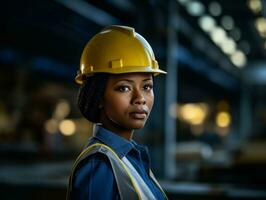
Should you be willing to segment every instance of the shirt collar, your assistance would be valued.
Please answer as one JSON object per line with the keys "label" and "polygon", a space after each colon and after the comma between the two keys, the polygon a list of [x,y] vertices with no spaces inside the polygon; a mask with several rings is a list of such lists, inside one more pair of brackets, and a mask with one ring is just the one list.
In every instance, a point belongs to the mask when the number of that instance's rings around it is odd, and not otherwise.
{"label": "shirt collar", "polygon": [[118,155],[121,158],[127,155],[134,147],[134,146],[131,142],[108,130],[99,125],[95,125],[94,130],[94,138],[98,139],[100,141],[113,149]]}
{"label": "shirt collar", "polygon": [[150,166],[150,157],[148,152],[148,148],[145,146],[139,144],[132,140],[132,144],[134,145],[137,150],[139,150],[140,153],[143,160],[144,161],[148,163]]}

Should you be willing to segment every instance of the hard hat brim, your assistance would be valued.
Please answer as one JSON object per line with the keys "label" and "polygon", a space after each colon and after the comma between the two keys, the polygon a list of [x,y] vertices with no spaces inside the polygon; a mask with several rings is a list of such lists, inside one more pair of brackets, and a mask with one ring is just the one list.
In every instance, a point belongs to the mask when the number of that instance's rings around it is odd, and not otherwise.
{"label": "hard hat brim", "polygon": [[81,84],[82,84],[85,78],[94,74],[99,73],[119,74],[132,73],[150,73],[156,76],[160,74],[167,74],[167,72],[160,69],[154,69],[151,67],[146,67],[134,68],[130,67],[126,68],[125,67],[121,68],[116,68],[114,71],[112,68],[106,69],[96,70],[92,72],[80,73],[79,72],[75,78],[76,83]]}

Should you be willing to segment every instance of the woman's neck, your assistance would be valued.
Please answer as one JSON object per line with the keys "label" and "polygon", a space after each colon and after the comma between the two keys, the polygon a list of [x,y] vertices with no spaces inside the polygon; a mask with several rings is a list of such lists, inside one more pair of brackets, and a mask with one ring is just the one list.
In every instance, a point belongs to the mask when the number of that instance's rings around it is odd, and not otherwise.
{"label": "woman's neck", "polygon": [[101,122],[103,127],[122,137],[127,140],[131,140],[132,139],[134,130],[132,130],[126,129],[120,126],[116,123],[112,121],[106,120],[102,120],[102,122]]}

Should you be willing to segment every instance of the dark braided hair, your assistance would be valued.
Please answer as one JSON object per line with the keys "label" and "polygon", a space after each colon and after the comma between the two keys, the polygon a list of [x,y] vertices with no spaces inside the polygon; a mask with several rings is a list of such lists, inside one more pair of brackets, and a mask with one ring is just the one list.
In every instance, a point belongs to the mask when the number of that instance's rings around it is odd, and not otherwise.
{"label": "dark braided hair", "polygon": [[99,123],[100,121],[100,110],[99,106],[104,94],[105,89],[108,78],[108,74],[106,73],[100,73],[92,76],[88,77],[80,87],[78,95],[78,106],[80,111],[85,118],[94,123]]}

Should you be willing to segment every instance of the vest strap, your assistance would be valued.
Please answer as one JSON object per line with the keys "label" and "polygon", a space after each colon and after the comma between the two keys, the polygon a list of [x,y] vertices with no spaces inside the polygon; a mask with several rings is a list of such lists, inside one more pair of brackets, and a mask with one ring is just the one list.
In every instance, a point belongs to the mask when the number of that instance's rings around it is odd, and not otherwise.
{"label": "vest strap", "polygon": [[69,200],[70,196],[70,193],[72,189],[72,181],[75,170],[81,161],[87,158],[87,157],[96,153],[101,153],[104,155],[106,155],[109,160],[111,164],[116,181],[119,193],[121,200],[132,200],[141,199],[140,194],[140,192],[138,191],[136,186],[130,173],[125,165],[114,151],[109,147],[103,144],[97,143],[96,143],[84,149],[75,162],[72,171],[69,181],[69,185],[67,193],[67,200]]}
{"label": "vest strap", "polygon": [[166,200],[167,198],[168,200],[168,198],[165,193],[164,191],[155,177],[152,171],[153,170],[149,170],[149,174],[151,178],[158,187],[162,192]]}

